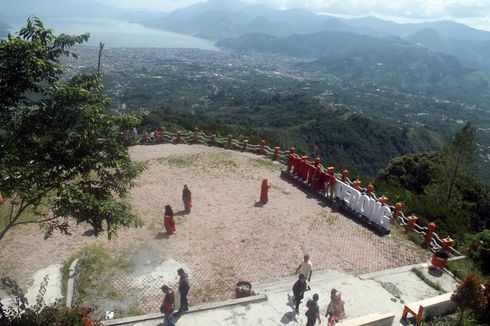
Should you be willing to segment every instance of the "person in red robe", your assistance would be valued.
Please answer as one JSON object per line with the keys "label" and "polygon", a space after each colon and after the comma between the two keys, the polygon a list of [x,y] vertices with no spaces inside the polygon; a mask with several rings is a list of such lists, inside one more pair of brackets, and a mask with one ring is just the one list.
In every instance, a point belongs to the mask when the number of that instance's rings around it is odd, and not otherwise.
{"label": "person in red robe", "polygon": [[173,217],[173,211],[170,205],[166,205],[165,207],[164,222],[164,226],[166,230],[167,233],[173,233],[176,231],[175,224]]}
{"label": "person in red robe", "polygon": [[268,190],[271,186],[271,183],[266,179],[265,178],[262,182],[261,190],[260,201],[262,204],[266,204],[268,201]]}

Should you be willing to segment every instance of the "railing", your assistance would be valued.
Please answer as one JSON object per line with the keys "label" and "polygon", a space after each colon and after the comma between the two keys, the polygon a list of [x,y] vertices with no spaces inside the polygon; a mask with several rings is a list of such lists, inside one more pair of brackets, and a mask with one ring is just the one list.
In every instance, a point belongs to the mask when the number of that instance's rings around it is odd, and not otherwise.
{"label": "railing", "polygon": [[[132,138],[138,140],[140,144],[178,143],[191,144],[203,144],[220,147],[227,149],[253,153],[278,161],[284,165],[288,165],[288,156],[295,155],[296,159],[301,160],[302,158],[294,153],[294,149],[283,150],[278,146],[270,148],[263,139],[257,146],[249,143],[248,139],[238,140],[234,139],[229,134],[227,138],[219,137],[215,134],[209,135],[201,131],[197,127],[192,131],[166,131],[164,127],[159,128],[161,129],[153,131],[153,139],[152,134],[145,131],[142,135],[135,132],[126,131],[124,135],[127,140]],[[438,234],[429,229],[429,227],[410,222],[401,209],[401,203],[397,203],[400,207],[392,205],[387,205],[388,200],[385,196],[378,197],[374,191],[374,187],[371,183],[366,187],[361,187],[361,181],[358,180],[350,181],[348,169],[341,172],[333,172],[335,178],[352,187],[381,204],[388,206],[391,211],[391,220],[397,220],[399,224],[416,233],[424,240],[432,251],[446,250],[452,256],[461,256],[463,255],[452,247],[452,239],[447,238],[441,239]],[[328,170],[319,162],[317,157],[318,162],[317,166],[324,172]],[[303,181],[309,186],[308,179]],[[316,163],[305,161],[310,165]]]}

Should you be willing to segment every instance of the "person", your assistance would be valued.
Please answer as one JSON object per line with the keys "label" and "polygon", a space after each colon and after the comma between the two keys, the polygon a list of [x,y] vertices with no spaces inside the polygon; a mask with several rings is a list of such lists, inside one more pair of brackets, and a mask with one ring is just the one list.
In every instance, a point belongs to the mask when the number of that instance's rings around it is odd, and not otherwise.
{"label": "person", "polygon": [[180,295],[180,306],[178,312],[179,313],[185,312],[189,310],[188,305],[188,301],[187,296],[190,289],[190,286],[187,273],[186,274],[183,268],[178,268],[177,272],[180,278],[179,281],[179,290],[178,288]]}
{"label": "person", "polygon": [[188,188],[188,186],[186,185],[184,185],[183,193],[182,194],[182,198],[185,210],[186,213],[190,213],[192,205],[191,192]]}
{"label": "person", "polygon": [[165,207],[164,222],[164,226],[166,230],[167,233],[173,233],[176,231],[175,224],[173,217],[173,211],[170,205],[166,205]]}
{"label": "person", "polygon": [[175,320],[173,316],[174,306],[174,293],[172,289],[166,285],[163,285],[161,288],[165,296],[160,310],[165,316],[165,326],[175,326]]}
{"label": "person", "polygon": [[336,290],[337,289],[332,289],[331,294],[331,301],[327,307],[327,310],[325,316],[329,316],[328,321],[328,325],[330,326],[334,325],[337,321],[345,315],[344,304],[346,303],[342,300],[341,296],[341,292]]}
{"label": "person", "polygon": [[293,290],[295,309],[295,311],[298,315],[299,311],[299,306],[304,296],[305,291],[307,290],[305,276],[302,274],[300,274],[298,279],[293,286]]}
{"label": "person", "polygon": [[271,184],[267,179],[263,179],[261,189],[260,201],[262,204],[266,204],[268,201],[268,190],[271,186]]}
{"label": "person", "polygon": [[314,294],[312,299],[308,300],[307,304],[306,305],[308,309],[305,314],[307,317],[307,322],[306,326],[314,326],[316,322],[317,319],[320,324],[321,322],[319,308],[318,304],[319,296],[318,294]]}
{"label": "person", "polygon": [[304,261],[300,263],[300,264],[297,269],[296,268],[295,274],[303,274],[307,278],[308,282],[311,282],[312,270],[312,263],[311,263],[309,254],[305,254],[304,257]]}

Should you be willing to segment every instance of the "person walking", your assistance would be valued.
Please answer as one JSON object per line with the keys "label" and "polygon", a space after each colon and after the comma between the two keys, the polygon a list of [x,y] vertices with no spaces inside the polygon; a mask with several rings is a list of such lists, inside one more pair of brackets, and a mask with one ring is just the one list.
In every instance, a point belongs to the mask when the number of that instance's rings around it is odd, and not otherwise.
{"label": "person walking", "polygon": [[175,320],[173,316],[174,306],[174,293],[172,289],[166,285],[163,285],[161,288],[165,295],[160,311],[165,315],[164,319],[165,323],[165,326],[175,326]]}
{"label": "person walking", "polygon": [[319,294],[314,294],[312,299],[308,300],[307,304],[306,305],[308,309],[305,314],[308,317],[306,326],[314,326],[316,322],[317,319],[320,324],[321,322],[319,308],[318,302],[319,298]]}
{"label": "person walking", "polygon": [[299,306],[304,296],[305,291],[307,290],[306,285],[305,276],[302,274],[300,274],[298,279],[293,286],[293,290],[295,309],[296,314],[300,313],[299,312]]}
{"label": "person walking", "polygon": [[192,205],[191,191],[189,190],[187,185],[184,185],[183,193],[182,194],[182,198],[185,210],[186,214],[190,213]]}
{"label": "person walking", "polygon": [[175,224],[173,217],[173,211],[170,205],[166,205],[165,207],[164,220],[164,226],[166,230],[167,233],[173,233],[176,231]]}
{"label": "person walking", "polygon": [[311,263],[309,254],[305,254],[303,258],[304,258],[303,262],[301,262],[297,269],[296,268],[295,274],[303,274],[308,281],[309,282],[311,282],[312,270],[312,263]]}
{"label": "person walking", "polygon": [[187,273],[185,273],[184,269],[181,268],[177,270],[177,272],[180,278],[179,281],[179,290],[178,288],[180,295],[180,306],[178,312],[178,313],[182,313],[187,311],[189,310],[188,303],[188,298],[187,298],[190,288],[190,286]]}

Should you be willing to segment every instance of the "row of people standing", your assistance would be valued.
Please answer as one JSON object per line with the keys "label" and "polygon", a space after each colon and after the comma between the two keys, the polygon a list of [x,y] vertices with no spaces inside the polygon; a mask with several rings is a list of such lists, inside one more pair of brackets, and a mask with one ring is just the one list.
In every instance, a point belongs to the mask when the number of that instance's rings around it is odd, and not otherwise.
{"label": "row of people standing", "polygon": [[[171,206],[166,204],[165,208],[164,217],[164,226],[167,233],[172,234],[176,232],[176,230],[174,218],[174,214]],[[184,210],[186,214],[190,214],[192,206],[192,194],[187,185],[184,185],[184,188],[182,194],[182,199],[184,206]]]}

